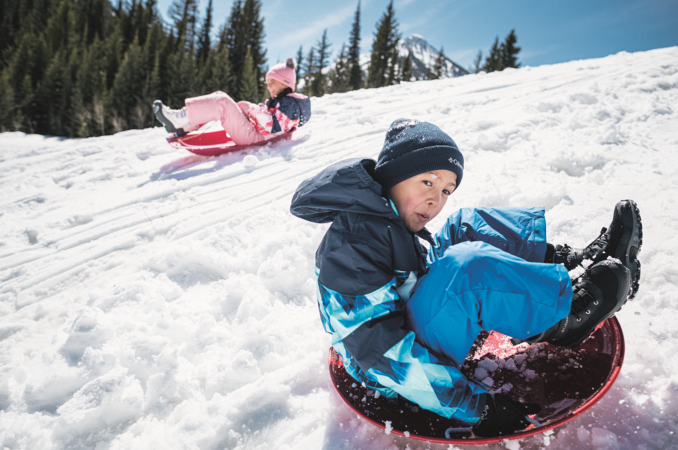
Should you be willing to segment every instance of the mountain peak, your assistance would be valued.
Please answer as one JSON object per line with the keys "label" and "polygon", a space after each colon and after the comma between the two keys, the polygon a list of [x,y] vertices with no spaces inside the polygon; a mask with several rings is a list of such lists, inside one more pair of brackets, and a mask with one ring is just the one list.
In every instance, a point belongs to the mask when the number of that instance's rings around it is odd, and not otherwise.
{"label": "mountain peak", "polygon": [[[413,78],[417,79],[425,79],[427,72],[433,69],[439,51],[430,44],[423,36],[417,34],[413,34],[400,40],[398,44],[398,52],[401,59],[407,56],[408,52],[412,51]],[[455,77],[470,74],[467,70],[450,59],[446,57],[446,69],[443,78]]]}

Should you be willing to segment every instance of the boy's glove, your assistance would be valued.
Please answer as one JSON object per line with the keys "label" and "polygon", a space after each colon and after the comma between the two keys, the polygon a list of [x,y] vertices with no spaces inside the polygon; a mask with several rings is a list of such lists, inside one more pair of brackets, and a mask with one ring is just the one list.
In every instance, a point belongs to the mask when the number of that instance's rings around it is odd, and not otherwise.
{"label": "boy's glove", "polygon": [[482,414],[480,419],[472,428],[475,435],[481,437],[490,437],[513,434],[515,431],[524,429],[531,424],[525,416],[531,414],[536,414],[540,412],[542,408],[536,403],[524,403],[514,400],[506,394],[487,394],[487,399],[485,409]]}

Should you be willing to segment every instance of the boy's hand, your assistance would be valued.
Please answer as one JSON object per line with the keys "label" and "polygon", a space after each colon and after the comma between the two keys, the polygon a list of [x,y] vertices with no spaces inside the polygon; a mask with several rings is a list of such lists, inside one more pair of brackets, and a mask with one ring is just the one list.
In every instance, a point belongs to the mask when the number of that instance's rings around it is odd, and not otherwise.
{"label": "boy's hand", "polygon": [[473,427],[473,431],[476,436],[483,437],[492,437],[512,434],[516,431],[526,428],[530,423],[525,416],[531,414],[536,414],[540,412],[542,408],[536,403],[524,403],[514,400],[506,394],[487,394],[487,399],[485,409],[480,419]]}

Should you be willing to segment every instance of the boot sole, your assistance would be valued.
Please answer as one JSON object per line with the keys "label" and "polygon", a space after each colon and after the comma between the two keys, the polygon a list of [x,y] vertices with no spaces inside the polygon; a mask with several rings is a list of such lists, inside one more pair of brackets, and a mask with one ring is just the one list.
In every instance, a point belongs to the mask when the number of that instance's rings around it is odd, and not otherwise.
{"label": "boot sole", "polygon": [[615,206],[624,227],[624,231],[613,257],[619,259],[629,270],[631,274],[631,285],[627,300],[634,298],[639,288],[639,283],[641,272],[641,265],[637,257],[642,245],[642,223],[640,214],[636,203],[632,200],[622,200]]}

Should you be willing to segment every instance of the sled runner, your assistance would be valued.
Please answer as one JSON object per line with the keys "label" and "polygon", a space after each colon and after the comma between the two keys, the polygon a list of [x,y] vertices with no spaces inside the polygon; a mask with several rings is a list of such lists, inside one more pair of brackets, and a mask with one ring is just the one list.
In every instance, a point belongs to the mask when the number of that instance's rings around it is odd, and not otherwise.
{"label": "sled runner", "polygon": [[624,355],[624,340],[621,328],[616,318],[612,316],[586,342],[575,348],[556,347],[544,343],[512,345],[508,337],[495,332],[482,332],[470,352],[461,371],[471,380],[479,367],[488,373],[485,383],[492,383],[491,390],[502,392],[522,401],[539,403],[544,410],[533,418],[534,422],[526,429],[509,436],[482,438],[473,435],[469,426],[453,419],[448,419],[421,408],[401,397],[396,400],[388,399],[356,382],[344,369],[341,357],[331,347],[329,358],[329,368],[334,387],[347,405],[361,417],[376,426],[398,435],[429,442],[468,445],[496,443],[509,439],[521,439],[556,428],[583,414],[601,399],[612,386],[622,366]]}
{"label": "sled runner", "polygon": [[288,132],[260,142],[246,145],[236,145],[224,130],[208,132],[198,132],[194,134],[188,134],[181,137],[174,135],[167,136],[167,140],[171,146],[177,149],[184,149],[201,156],[217,156],[226,153],[263,145],[273,142],[290,139],[295,129],[295,127]]}

